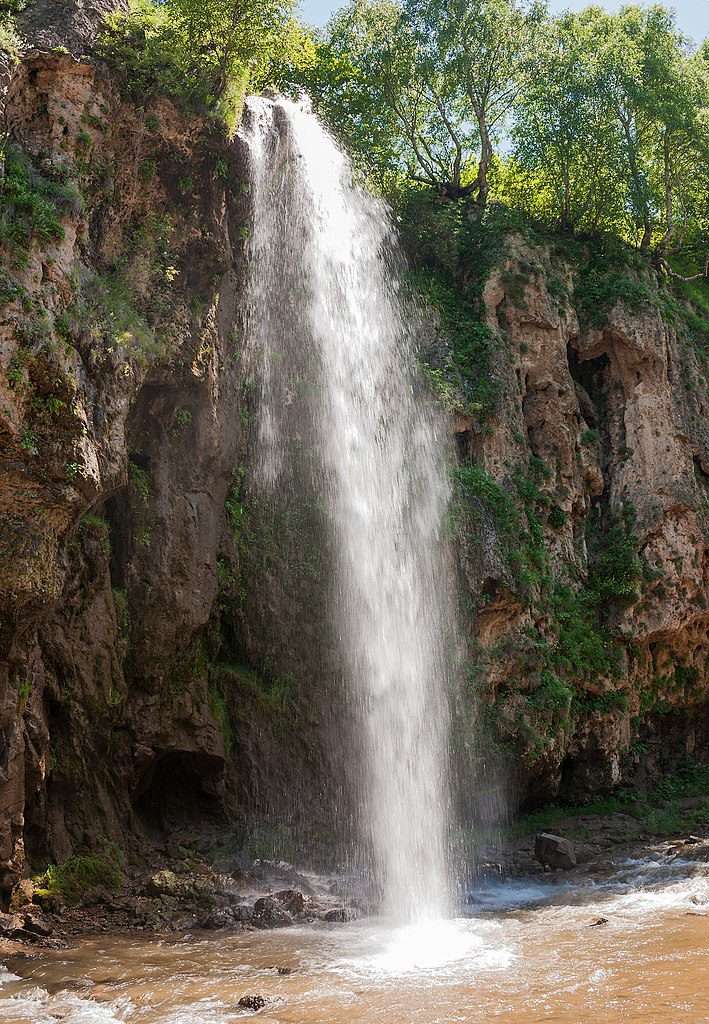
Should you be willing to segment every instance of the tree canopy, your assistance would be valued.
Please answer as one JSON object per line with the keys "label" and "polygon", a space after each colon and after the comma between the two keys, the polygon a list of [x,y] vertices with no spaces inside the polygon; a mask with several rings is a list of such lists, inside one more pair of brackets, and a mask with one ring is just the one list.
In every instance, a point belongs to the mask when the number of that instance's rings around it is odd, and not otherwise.
{"label": "tree canopy", "polygon": [[673,14],[666,7],[627,5],[614,15],[597,6],[551,18],[543,0],[349,0],[322,31],[311,30],[294,20],[291,0],[134,0],[128,14],[115,16],[104,45],[127,66],[131,87],[141,95],[156,83],[220,113],[233,132],[247,87],[256,90],[266,85],[309,92],[319,112],[343,140],[373,185],[395,202],[410,204],[418,193],[455,205],[467,219],[482,220],[491,201],[564,231],[580,233],[611,232],[642,250],[704,252],[709,234],[709,41],[694,49],[676,28]]}
{"label": "tree canopy", "polygon": [[312,93],[320,112],[344,138],[373,181],[392,196],[418,187],[464,205],[470,216],[481,218],[489,201],[502,202],[569,232],[611,231],[643,250],[673,247],[707,231],[709,212],[709,43],[695,50],[677,29],[673,14],[661,5],[627,5],[614,15],[597,6],[551,18],[542,0],[351,0],[314,39],[315,58],[297,83]]}

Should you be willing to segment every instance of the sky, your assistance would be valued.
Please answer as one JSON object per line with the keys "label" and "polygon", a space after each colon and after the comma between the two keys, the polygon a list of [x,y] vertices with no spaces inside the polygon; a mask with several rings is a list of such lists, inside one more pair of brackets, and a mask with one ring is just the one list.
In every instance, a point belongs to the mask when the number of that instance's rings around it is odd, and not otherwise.
{"label": "sky", "polygon": [[[666,6],[673,8],[676,12],[678,26],[682,31],[696,42],[701,42],[709,33],[709,0],[665,0]],[[323,25],[335,10],[344,5],[345,0],[301,0],[300,8],[303,19],[310,24]],[[589,5],[589,0],[550,0],[549,7],[554,12],[560,12],[564,10],[577,10]],[[611,11],[618,9],[622,4],[622,0],[600,0],[600,5]]]}

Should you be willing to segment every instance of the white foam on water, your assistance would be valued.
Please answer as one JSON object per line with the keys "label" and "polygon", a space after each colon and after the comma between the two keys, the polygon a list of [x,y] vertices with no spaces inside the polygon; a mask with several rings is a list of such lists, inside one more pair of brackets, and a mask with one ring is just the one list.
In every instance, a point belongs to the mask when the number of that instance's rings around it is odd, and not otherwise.
{"label": "white foam on water", "polygon": [[37,987],[0,1000],[0,1021],[30,1021],[34,1024],[55,1024],[59,1020],[66,1024],[119,1024],[132,1018],[134,1008],[130,1000],[117,1000],[111,1003],[101,1003],[81,997],[73,993],[63,992],[51,995],[44,989]]}
{"label": "white foam on water", "polygon": [[403,925],[380,923],[346,929],[338,942],[348,950],[342,956],[333,955],[328,968],[351,979],[388,982],[404,977],[407,982],[426,985],[447,983],[459,976],[470,978],[478,972],[505,969],[514,961],[515,953],[502,939],[500,926],[493,922],[473,921],[469,919],[451,919],[431,922],[414,922]]}

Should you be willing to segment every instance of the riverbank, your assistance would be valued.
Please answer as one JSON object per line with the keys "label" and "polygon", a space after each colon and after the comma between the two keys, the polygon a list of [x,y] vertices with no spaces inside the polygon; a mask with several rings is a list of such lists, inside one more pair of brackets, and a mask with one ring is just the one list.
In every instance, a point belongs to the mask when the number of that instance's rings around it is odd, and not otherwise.
{"label": "riverbank", "polygon": [[709,872],[706,864],[667,859],[622,860],[604,880],[575,879],[562,872],[481,883],[479,892],[486,900],[455,920],[402,925],[376,917],[337,925],[320,921],[285,928],[174,932],[164,935],[125,933],[74,936],[67,948],[25,950],[21,956],[5,960],[5,971],[0,974],[0,1021],[13,1024],[175,1024],[235,1024],[257,1013],[260,1024],[369,1024],[378,1019],[393,1024],[489,1024],[576,1024],[580,1021],[627,1021],[631,1024],[694,1024],[708,1018],[709,1000],[705,982],[709,965]]}
{"label": "riverbank", "polygon": [[[246,932],[322,923],[333,925],[372,915],[374,906],[361,881],[343,873],[321,874],[302,870],[282,860],[257,859],[247,864],[230,850],[230,837],[216,829],[211,833],[175,833],[165,845],[146,845],[141,863],[133,866],[97,857],[76,859],[16,887],[8,913],[0,915],[0,959],[30,948],[58,948],[86,934],[124,934],[169,935],[190,932]],[[709,866],[709,798],[701,792],[707,769],[701,768],[666,780],[645,798],[622,793],[601,803],[577,807],[550,807],[525,817],[476,848],[477,871],[465,897],[471,913],[484,904],[490,884],[513,888],[522,878],[572,886],[594,885],[616,874],[623,863],[649,863],[666,870],[678,862]],[[535,839],[541,832],[554,834],[570,844],[576,864],[554,870],[541,863],[535,852]]]}

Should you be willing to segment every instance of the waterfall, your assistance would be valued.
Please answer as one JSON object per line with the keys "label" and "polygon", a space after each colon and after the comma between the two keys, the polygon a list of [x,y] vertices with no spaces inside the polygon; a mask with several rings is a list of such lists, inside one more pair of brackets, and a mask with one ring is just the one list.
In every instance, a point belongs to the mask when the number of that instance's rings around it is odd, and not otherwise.
{"label": "waterfall", "polygon": [[262,486],[274,488],[296,446],[311,446],[311,484],[324,508],[334,557],[330,594],[333,629],[339,641],[349,697],[360,732],[360,764],[352,766],[352,783],[356,788],[362,840],[386,915],[407,921],[441,918],[449,911],[448,686],[453,615],[444,534],[449,488],[445,461],[446,431],[428,397],[417,385],[415,348],[417,319],[402,295],[395,236],[386,206],[354,184],[350,162],[304,101],[251,97],[240,134],[250,153],[253,220],[249,245],[247,348],[255,362],[259,391],[258,472]]}

